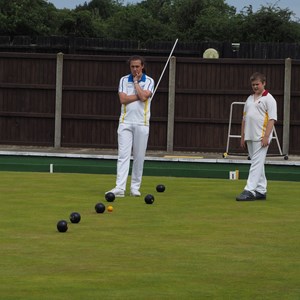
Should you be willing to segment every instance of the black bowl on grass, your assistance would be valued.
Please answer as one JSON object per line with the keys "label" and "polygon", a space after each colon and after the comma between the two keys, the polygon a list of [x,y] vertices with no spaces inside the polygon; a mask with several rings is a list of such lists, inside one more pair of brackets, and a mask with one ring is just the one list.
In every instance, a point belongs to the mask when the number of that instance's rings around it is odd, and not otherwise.
{"label": "black bowl on grass", "polygon": [[67,221],[63,220],[59,220],[61,221],[58,221],[57,226],[57,230],[60,232],[66,232],[68,229],[68,225]]}
{"label": "black bowl on grass", "polygon": [[154,201],[154,196],[150,194],[149,194],[145,196],[144,200],[146,204],[152,204]]}
{"label": "black bowl on grass", "polygon": [[109,192],[105,194],[105,198],[107,201],[108,202],[113,202],[115,199],[115,194],[111,192]]}
{"label": "black bowl on grass", "polygon": [[100,202],[96,204],[95,207],[95,211],[98,213],[104,213],[105,209],[105,205],[102,203]]}
{"label": "black bowl on grass", "polygon": [[79,223],[81,219],[81,215],[77,212],[72,212],[70,215],[69,220],[70,218],[71,223]]}
{"label": "black bowl on grass", "polygon": [[159,192],[164,192],[165,190],[165,186],[162,184],[160,184],[156,186],[156,191]]}

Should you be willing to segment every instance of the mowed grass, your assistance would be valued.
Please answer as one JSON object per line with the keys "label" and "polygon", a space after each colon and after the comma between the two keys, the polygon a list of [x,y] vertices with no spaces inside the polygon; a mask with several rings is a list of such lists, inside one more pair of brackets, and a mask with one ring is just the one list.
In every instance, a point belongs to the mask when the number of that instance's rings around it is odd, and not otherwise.
{"label": "mowed grass", "polygon": [[[287,182],[269,181],[268,201],[235,202],[235,196],[240,193],[246,183],[243,179],[238,181],[194,178],[143,177],[142,194],[154,194],[155,202],[151,205],[144,204],[144,197],[138,198],[126,197],[122,199],[118,198],[112,203],[114,209],[113,213],[96,214],[94,207],[98,201],[108,205],[104,198],[104,192],[114,186],[115,176],[107,175],[0,172],[0,260],[0,299],[144,299],[300,299],[300,213],[299,182]],[[74,211],[81,213],[81,223],[70,224],[67,233],[59,233],[56,228],[57,221],[61,219],[69,220],[69,214]],[[156,193],[155,186],[162,182],[166,187],[165,193]]]}

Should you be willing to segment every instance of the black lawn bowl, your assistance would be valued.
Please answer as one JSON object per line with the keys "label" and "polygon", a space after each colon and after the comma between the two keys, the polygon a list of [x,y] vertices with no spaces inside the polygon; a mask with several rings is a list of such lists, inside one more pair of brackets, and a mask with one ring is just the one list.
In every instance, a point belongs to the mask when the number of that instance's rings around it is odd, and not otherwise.
{"label": "black lawn bowl", "polygon": [[68,225],[67,221],[63,220],[59,220],[61,221],[58,221],[57,226],[57,230],[60,232],[66,232],[68,229]]}
{"label": "black lawn bowl", "polygon": [[105,209],[105,205],[102,203],[97,203],[95,206],[95,211],[98,213],[104,213]]}
{"label": "black lawn bowl", "polygon": [[109,191],[106,195],[105,193],[105,198],[107,201],[108,202],[113,202],[115,200],[115,196],[114,193],[110,192]]}
{"label": "black lawn bowl", "polygon": [[164,192],[165,190],[165,186],[162,184],[160,184],[156,186],[156,191],[159,192]]}
{"label": "black lawn bowl", "polygon": [[146,195],[144,199],[146,204],[152,204],[154,201],[154,196],[150,194]]}
{"label": "black lawn bowl", "polygon": [[71,213],[69,218],[70,218],[71,223],[79,223],[81,219],[81,215],[77,212],[73,212]]}

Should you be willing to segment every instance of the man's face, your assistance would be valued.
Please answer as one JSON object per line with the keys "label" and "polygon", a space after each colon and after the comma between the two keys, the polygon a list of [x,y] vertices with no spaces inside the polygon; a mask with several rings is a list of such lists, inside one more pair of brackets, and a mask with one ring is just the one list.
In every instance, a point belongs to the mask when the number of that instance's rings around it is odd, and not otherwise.
{"label": "man's face", "polygon": [[265,83],[263,83],[259,80],[255,80],[251,82],[252,88],[254,93],[258,95],[262,94],[262,91],[263,93],[265,87]]}
{"label": "man's face", "polygon": [[143,66],[140,60],[133,60],[130,62],[130,66],[131,72],[133,76],[140,75],[142,73],[143,67]]}

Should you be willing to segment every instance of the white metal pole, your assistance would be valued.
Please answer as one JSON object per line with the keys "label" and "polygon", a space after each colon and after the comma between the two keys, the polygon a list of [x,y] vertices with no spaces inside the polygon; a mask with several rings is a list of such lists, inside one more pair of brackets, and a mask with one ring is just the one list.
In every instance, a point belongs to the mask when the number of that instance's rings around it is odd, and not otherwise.
{"label": "white metal pole", "polygon": [[154,96],[158,87],[163,76],[168,64],[173,53],[175,48],[178,41],[178,37],[175,42],[168,58],[163,70],[159,79],[157,83],[151,98],[151,100]]}

